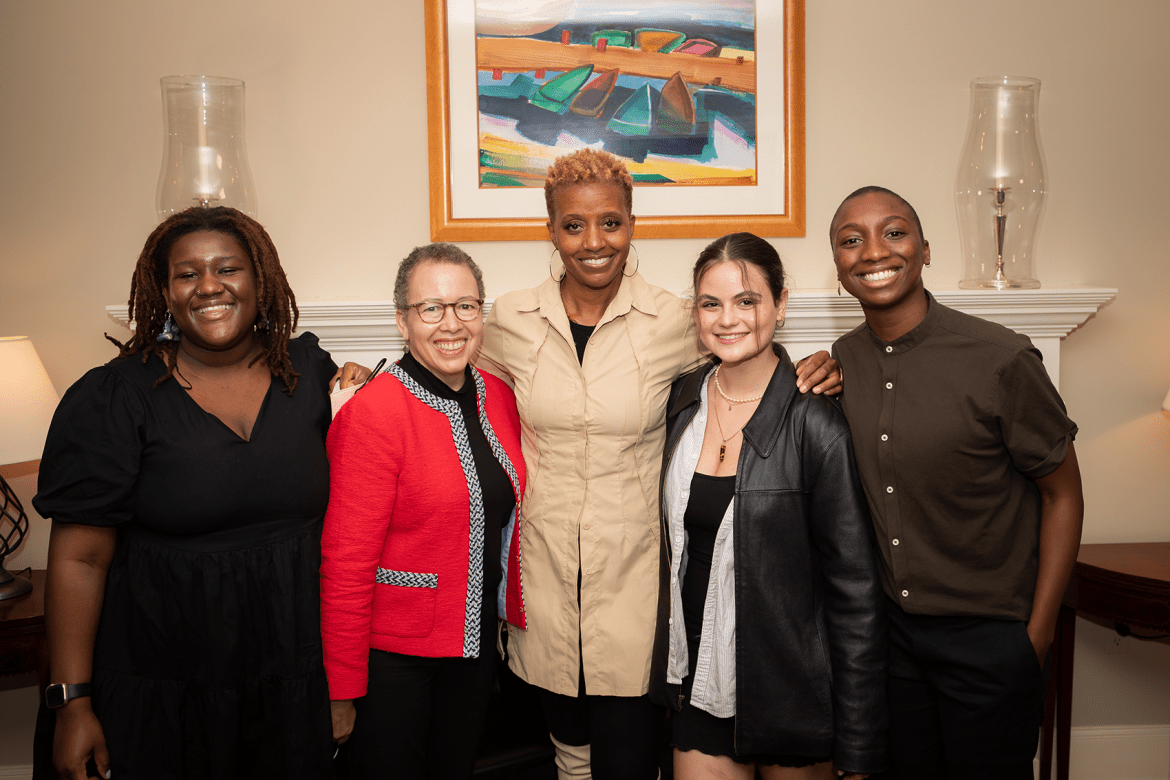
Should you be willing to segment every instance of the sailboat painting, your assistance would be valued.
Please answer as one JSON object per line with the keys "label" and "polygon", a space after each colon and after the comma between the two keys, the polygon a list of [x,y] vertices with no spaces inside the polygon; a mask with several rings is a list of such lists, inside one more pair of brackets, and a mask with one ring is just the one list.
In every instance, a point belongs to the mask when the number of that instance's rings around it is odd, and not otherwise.
{"label": "sailboat painting", "polygon": [[[755,0],[504,0],[474,0],[477,130],[479,150],[479,188],[540,187],[551,160],[576,148],[599,148],[620,156],[638,184],[735,187],[757,185],[757,24]],[[783,154],[783,133],[774,133],[777,153]]]}

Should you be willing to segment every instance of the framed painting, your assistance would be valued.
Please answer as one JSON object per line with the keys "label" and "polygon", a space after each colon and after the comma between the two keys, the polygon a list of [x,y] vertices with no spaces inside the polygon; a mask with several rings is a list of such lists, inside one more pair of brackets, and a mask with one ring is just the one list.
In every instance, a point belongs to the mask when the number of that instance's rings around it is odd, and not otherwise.
{"label": "framed painting", "polygon": [[543,182],[548,165],[559,156],[584,147],[603,149],[621,158],[635,180],[636,236],[643,238],[714,237],[744,229],[768,237],[805,235],[804,102],[804,0],[425,0],[431,240],[537,240],[547,238]]}

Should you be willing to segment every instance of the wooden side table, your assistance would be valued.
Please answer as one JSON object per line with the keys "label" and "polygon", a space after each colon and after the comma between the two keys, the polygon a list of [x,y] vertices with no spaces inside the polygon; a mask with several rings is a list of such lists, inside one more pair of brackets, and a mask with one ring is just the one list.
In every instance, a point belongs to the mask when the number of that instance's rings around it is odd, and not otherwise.
{"label": "wooden side table", "polygon": [[44,599],[46,573],[44,569],[31,570],[29,578],[34,586],[31,592],[13,599],[0,601],[0,675],[26,674],[34,672],[38,675],[40,688],[42,692],[48,683],[48,649],[45,630]]}
{"label": "wooden side table", "polygon": [[1052,681],[1049,686],[1044,725],[1041,736],[1041,756],[1040,777],[1047,780],[1051,777],[1053,724],[1056,732],[1056,767],[1058,780],[1068,780],[1069,761],[1075,622],[1078,613],[1110,624],[1128,626],[1136,637],[1170,635],[1170,542],[1145,543],[1082,545],[1060,611],[1052,652]]}

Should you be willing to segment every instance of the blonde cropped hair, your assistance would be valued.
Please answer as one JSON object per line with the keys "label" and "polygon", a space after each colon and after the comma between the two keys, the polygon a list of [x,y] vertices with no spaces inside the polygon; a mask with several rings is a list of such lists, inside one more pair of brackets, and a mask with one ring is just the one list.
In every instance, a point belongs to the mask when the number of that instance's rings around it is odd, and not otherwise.
{"label": "blonde cropped hair", "polygon": [[546,206],[550,220],[554,218],[554,195],[560,188],[581,184],[604,183],[617,185],[622,189],[627,210],[632,215],[632,196],[633,180],[623,163],[615,156],[606,152],[586,148],[558,158],[548,169],[544,185]]}

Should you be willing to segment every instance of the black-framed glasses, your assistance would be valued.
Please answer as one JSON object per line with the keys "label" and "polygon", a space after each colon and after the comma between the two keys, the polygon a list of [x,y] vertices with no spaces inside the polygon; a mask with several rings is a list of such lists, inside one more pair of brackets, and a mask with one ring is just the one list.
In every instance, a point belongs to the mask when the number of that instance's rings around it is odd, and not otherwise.
{"label": "black-framed glasses", "polygon": [[462,299],[456,302],[448,303],[436,300],[427,300],[417,303],[406,305],[406,309],[415,309],[423,322],[430,324],[436,324],[442,321],[447,308],[451,307],[459,320],[466,322],[472,321],[481,316],[484,299]]}

